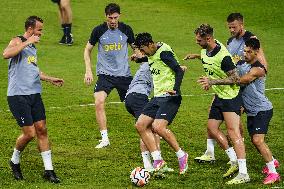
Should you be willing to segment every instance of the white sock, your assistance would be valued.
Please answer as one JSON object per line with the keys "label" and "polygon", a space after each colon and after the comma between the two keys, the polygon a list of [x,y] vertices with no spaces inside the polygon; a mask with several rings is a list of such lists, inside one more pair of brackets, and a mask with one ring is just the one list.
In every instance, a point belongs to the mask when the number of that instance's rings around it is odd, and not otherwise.
{"label": "white sock", "polygon": [[14,149],[11,160],[14,164],[19,164],[20,162],[20,157],[21,153],[20,155],[21,151],[20,151],[15,148]]}
{"label": "white sock", "polygon": [[152,169],[153,167],[151,161],[151,156],[149,155],[151,155],[149,151],[145,151],[141,153],[143,161],[144,167],[146,169]]}
{"label": "white sock", "polygon": [[267,163],[266,164],[269,170],[269,173],[277,173],[276,168],[275,170],[274,160],[271,161]]}
{"label": "white sock", "polygon": [[240,173],[245,174],[249,174],[247,172],[246,159],[238,159],[237,162],[238,160],[239,172]]}
{"label": "white sock", "polygon": [[226,150],[225,151],[227,155],[232,163],[237,161],[237,157],[235,152],[233,148],[234,147],[231,147]]}
{"label": "white sock", "polygon": [[214,157],[214,147],[216,142],[215,139],[207,139],[207,149],[205,153],[207,155]]}
{"label": "white sock", "polygon": [[185,154],[185,153],[182,149],[181,151],[181,147],[176,153],[176,156],[179,158],[183,157]]}
{"label": "white sock", "polygon": [[108,138],[108,134],[107,130],[102,130],[100,131],[102,139],[103,140],[110,140]]}
{"label": "white sock", "polygon": [[162,160],[162,157],[160,151],[156,150],[158,151],[155,151],[151,152],[151,156],[153,157],[153,160]]}
{"label": "white sock", "polygon": [[41,152],[41,154],[43,161],[45,169],[46,170],[53,170],[51,155],[51,150],[47,151]]}

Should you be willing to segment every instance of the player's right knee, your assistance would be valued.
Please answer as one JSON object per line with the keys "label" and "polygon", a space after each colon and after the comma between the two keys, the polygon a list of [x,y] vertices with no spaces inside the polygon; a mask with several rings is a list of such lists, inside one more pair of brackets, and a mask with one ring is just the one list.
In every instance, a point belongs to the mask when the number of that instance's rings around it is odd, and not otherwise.
{"label": "player's right knee", "polygon": [[[158,126],[160,125],[157,125],[153,124],[152,127],[152,131],[158,134],[160,134],[161,133],[163,129],[160,127]],[[169,129],[168,131],[170,132]]]}
{"label": "player's right knee", "polygon": [[29,133],[25,133],[24,136],[27,141],[33,140],[35,137],[35,132],[31,132]]}
{"label": "player's right knee", "polygon": [[145,124],[143,122],[139,121],[137,123],[136,121],[135,127],[138,132],[144,131],[146,128]]}
{"label": "player's right knee", "polygon": [[256,146],[258,146],[264,143],[264,139],[259,137],[252,137],[252,139],[251,139],[253,144]]}
{"label": "player's right knee", "polygon": [[96,109],[103,109],[104,107],[104,103],[106,102],[101,100],[97,100],[96,99],[95,104]]}

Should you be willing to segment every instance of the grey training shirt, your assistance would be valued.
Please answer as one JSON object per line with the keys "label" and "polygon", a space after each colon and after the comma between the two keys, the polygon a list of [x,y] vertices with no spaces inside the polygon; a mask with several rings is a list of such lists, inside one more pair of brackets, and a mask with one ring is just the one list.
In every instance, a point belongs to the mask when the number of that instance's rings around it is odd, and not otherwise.
{"label": "grey training shirt", "polygon": [[[8,85],[7,96],[24,95],[28,95],[40,93],[42,92],[42,88],[40,78],[38,65],[37,67],[37,52],[36,47],[32,44],[31,44],[27,46],[17,55],[9,59],[8,78]],[[23,42],[27,40],[22,36],[18,36]]]}
{"label": "grey training shirt", "polygon": [[103,74],[104,75],[129,77],[131,74],[128,62],[128,44],[134,43],[134,35],[131,27],[119,21],[118,28],[114,29],[109,29],[106,22],[94,28],[90,37],[89,42],[93,46],[98,42],[98,50],[96,70],[97,75]]}

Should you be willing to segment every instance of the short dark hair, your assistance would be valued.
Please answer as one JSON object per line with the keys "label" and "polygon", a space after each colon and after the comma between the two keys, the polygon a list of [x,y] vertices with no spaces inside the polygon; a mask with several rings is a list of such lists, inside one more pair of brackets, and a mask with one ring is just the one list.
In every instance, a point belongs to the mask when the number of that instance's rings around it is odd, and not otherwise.
{"label": "short dark hair", "polygon": [[142,46],[147,46],[151,43],[153,43],[153,42],[151,34],[150,34],[146,32],[144,33],[140,33],[136,34],[134,45],[138,48],[140,48]]}
{"label": "short dark hair", "polygon": [[105,15],[110,15],[114,13],[116,13],[120,14],[120,6],[118,4],[114,3],[112,3],[108,4],[105,8]]}
{"label": "short dark hair", "polygon": [[201,37],[205,37],[209,35],[212,36],[213,36],[213,28],[208,24],[202,24],[193,32],[197,35],[198,33]]}
{"label": "short dark hair", "polygon": [[27,18],[25,22],[25,27],[26,31],[29,27],[35,28],[36,24],[36,21],[38,21],[42,23],[43,23],[43,19],[39,18],[41,17],[35,16],[31,16]]}
{"label": "short dark hair", "polygon": [[252,48],[254,50],[259,50],[260,46],[260,41],[256,38],[252,38],[248,39],[245,43],[246,46]]}
{"label": "short dark hair", "polygon": [[243,16],[239,13],[231,13],[227,18],[227,22],[230,22],[228,23],[233,22],[236,20],[243,22]]}

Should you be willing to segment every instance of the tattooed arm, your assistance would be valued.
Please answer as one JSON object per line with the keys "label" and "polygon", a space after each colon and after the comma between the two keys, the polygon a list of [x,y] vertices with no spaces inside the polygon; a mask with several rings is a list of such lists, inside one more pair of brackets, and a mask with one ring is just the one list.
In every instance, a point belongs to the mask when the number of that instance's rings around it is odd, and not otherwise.
{"label": "tattooed arm", "polygon": [[240,78],[238,74],[236,69],[232,69],[234,70],[231,70],[226,73],[228,77],[224,79],[220,79],[212,80],[210,78],[209,83],[211,85],[224,85],[237,84],[235,83],[239,84],[240,80]]}
{"label": "tattooed arm", "polygon": [[209,88],[213,85],[224,85],[239,84],[240,82],[240,78],[236,70],[237,69],[234,69],[227,72],[226,73],[228,77],[223,79],[218,79],[214,80],[210,79],[209,78],[204,76],[200,77],[198,81],[197,82],[201,84],[202,88],[205,90],[209,90]]}
{"label": "tattooed arm", "polygon": [[223,79],[218,79],[214,80],[210,79],[209,78],[204,76],[200,77],[198,81],[197,82],[201,84],[201,85],[204,90],[208,90],[212,85],[228,85],[232,84],[239,83],[240,78],[238,74],[235,66],[230,56],[225,56],[227,57],[224,57],[221,63],[221,70],[225,72],[226,73],[228,77],[227,77]]}

